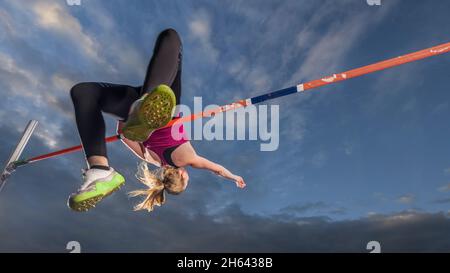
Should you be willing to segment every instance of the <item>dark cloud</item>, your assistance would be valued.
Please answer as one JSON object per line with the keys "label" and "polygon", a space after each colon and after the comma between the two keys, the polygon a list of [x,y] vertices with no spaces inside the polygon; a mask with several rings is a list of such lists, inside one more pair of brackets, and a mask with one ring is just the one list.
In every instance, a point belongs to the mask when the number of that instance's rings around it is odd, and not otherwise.
{"label": "dark cloud", "polygon": [[343,207],[339,207],[331,204],[328,204],[322,201],[317,202],[310,202],[302,204],[293,204],[280,209],[280,213],[287,214],[302,215],[308,213],[324,214],[339,215],[344,215],[347,213],[347,209]]}
{"label": "dark cloud", "polygon": [[308,203],[300,205],[299,204],[291,205],[281,209],[280,211],[285,213],[289,213],[300,214],[311,211],[315,211],[330,208],[328,207],[330,206],[323,202],[310,202],[312,203]]}

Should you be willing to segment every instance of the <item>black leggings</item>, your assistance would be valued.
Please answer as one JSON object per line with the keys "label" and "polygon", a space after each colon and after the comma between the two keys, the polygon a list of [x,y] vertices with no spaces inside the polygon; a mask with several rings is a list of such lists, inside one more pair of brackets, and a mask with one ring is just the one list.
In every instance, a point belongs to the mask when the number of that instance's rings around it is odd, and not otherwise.
{"label": "black leggings", "polygon": [[102,156],[107,157],[105,138],[105,123],[103,117],[102,112],[111,114],[119,120],[125,121],[127,119],[131,105],[145,93],[150,91],[160,84],[165,84],[171,87],[176,96],[177,104],[180,104],[181,92],[182,43],[178,33],[172,29],[167,29],[159,34],[154,48],[153,55],[147,69],[146,77],[142,86],[134,87],[126,85],[90,82],[77,84],[70,91],[71,97],[74,105],[76,121],[79,133],[85,154],[87,159],[91,156]]}

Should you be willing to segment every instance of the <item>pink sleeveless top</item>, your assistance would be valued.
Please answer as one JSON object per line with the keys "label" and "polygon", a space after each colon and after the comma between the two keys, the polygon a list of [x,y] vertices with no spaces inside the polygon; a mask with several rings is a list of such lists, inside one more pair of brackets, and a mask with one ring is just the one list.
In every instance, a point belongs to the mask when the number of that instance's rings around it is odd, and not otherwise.
{"label": "pink sleeveless top", "polygon": [[[145,142],[143,142],[143,146],[157,154],[161,161],[162,165],[171,165],[176,167],[171,158],[171,153],[180,145],[189,141],[188,137],[185,131],[182,123],[171,126],[155,130]],[[174,130],[173,135],[172,134],[172,130]]]}

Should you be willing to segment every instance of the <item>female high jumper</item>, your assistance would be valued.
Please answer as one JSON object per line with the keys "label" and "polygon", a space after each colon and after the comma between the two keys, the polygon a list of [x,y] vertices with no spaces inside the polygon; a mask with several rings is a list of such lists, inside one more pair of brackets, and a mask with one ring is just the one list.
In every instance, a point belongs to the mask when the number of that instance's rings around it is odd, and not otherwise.
{"label": "female high jumper", "polygon": [[[121,135],[122,142],[137,156],[143,160],[136,177],[150,188],[132,192],[132,196],[144,195],[146,199],[135,207],[136,210],[143,209],[151,211],[155,205],[162,205],[165,201],[165,192],[172,194],[179,194],[187,188],[189,178],[186,167],[210,170],[220,176],[234,181],[239,188],[244,188],[246,185],[242,177],[232,173],[224,167],[197,154],[187,137],[182,124],[176,124],[172,126],[165,126],[173,119],[177,119],[180,115],[174,116],[175,106],[180,104],[181,92],[182,45],[178,32],[172,29],[167,29],[160,33],[156,42],[143,85],[138,87],[100,82],[89,82],[76,84],[70,92],[74,107],[77,126],[87,162],[88,168],[83,171],[83,184],[77,191],[69,197],[68,204],[70,208],[76,211],[86,211],[92,208],[104,198],[120,188],[125,182],[125,178],[109,165],[106,148],[105,137],[105,123],[101,112],[111,114],[118,119],[118,131]],[[156,171],[150,171],[147,166],[147,162],[159,167]]]}

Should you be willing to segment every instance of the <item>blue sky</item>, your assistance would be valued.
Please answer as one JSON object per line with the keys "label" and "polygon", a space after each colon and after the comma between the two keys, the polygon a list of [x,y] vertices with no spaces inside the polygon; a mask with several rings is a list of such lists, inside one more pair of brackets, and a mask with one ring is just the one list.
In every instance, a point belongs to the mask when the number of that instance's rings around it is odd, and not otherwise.
{"label": "blue sky", "polygon": [[[87,251],[365,251],[365,242],[379,239],[388,251],[449,251],[450,242],[438,242],[439,236],[448,236],[450,194],[450,128],[446,122],[450,113],[448,87],[450,55],[446,54],[319,89],[306,94],[289,96],[269,103],[280,105],[280,146],[276,152],[259,152],[259,142],[237,141],[194,141],[193,145],[199,153],[226,166],[246,179],[248,186],[244,191],[210,173],[192,170],[190,190],[177,197],[170,196],[166,205],[151,214],[131,212],[134,201],[124,193],[140,186],[133,176],[138,161],[118,142],[108,146],[112,165],[128,177],[127,186],[91,212],[82,215],[71,212],[65,206],[66,197],[82,183],[79,169],[85,167],[82,154],[74,154],[30,165],[16,172],[0,197],[0,251],[65,251],[65,242],[78,239]],[[449,1],[382,1],[382,6],[369,6],[362,0],[328,1],[297,0],[287,1],[252,0],[240,1],[156,1],[82,0],[82,6],[67,6],[64,1],[8,1],[0,3],[0,122],[3,137],[0,143],[0,160],[6,160],[27,121],[35,118],[41,122],[24,154],[30,157],[79,143],[69,93],[70,87],[79,82],[96,81],[141,85],[157,33],[170,26],[180,32],[184,47],[183,82],[183,104],[192,105],[194,96],[202,96],[204,104],[223,104],[440,44],[450,41]],[[303,239],[294,240],[278,235],[287,231]],[[108,116],[109,135],[114,133],[114,120]],[[412,242],[407,236],[419,236]],[[345,247],[336,237],[346,241]]]}

